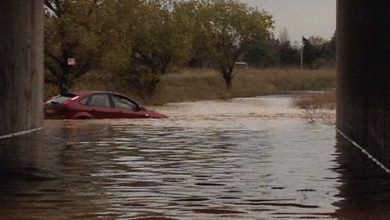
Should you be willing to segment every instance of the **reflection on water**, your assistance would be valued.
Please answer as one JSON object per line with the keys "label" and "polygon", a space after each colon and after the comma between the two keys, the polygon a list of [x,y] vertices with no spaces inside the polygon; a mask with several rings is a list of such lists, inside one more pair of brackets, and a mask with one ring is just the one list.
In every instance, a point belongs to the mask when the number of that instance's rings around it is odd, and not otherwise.
{"label": "reflection on water", "polygon": [[340,192],[337,197],[343,198],[336,204],[339,207],[334,216],[343,219],[389,219],[390,213],[390,180],[387,174],[370,160],[362,152],[346,141],[341,137],[337,137],[338,147],[339,152],[338,157],[339,167],[338,172],[341,174],[340,183],[341,181]]}
{"label": "reflection on water", "polygon": [[[370,213],[374,215],[373,208],[384,209],[390,204],[387,182],[383,177],[374,175],[362,179],[351,169],[350,158],[343,157],[343,147],[336,148],[335,127],[324,123],[308,123],[301,110],[290,107],[289,96],[270,97],[173,104],[162,107],[158,110],[173,116],[167,120],[114,120],[92,121],[47,121],[45,130],[38,134],[0,142],[0,161],[3,178],[0,182],[0,219],[54,219],[58,218],[105,219],[279,219],[315,218],[324,219],[345,218]],[[370,187],[370,182],[375,182],[375,188]]]}

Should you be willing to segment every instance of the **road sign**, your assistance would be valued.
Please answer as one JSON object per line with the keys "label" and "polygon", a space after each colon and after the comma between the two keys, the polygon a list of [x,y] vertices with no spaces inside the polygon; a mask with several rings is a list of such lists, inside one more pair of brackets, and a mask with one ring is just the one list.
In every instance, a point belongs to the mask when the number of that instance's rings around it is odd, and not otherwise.
{"label": "road sign", "polygon": [[67,60],[67,64],[70,66],[75,66],[76,64],[76,59],[74,58],[68,58]]}

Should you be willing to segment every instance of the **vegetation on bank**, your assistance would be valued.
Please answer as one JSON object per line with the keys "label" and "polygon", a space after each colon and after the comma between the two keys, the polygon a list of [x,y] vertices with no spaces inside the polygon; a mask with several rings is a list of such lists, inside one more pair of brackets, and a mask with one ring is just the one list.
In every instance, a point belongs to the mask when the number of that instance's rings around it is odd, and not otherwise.
{"label": "vegetation on bank", "polygon": [[[244,68],[238,70],[235,79],[235,83],[231,90],[226,90],[224,82],[220,80],[220,76],[218,72],[212,69],[180,69],[165,75],[161,78],[161,82],[156,89],[155,95],[145,99],[132,91],[120,80],[107,78],[106,74],[93,73],[85,75],[76,82],[73,90],[113,90],[122,92],[148,105],[157,105],[174,102],[204,100],[221,99],[239,97],[247,97],[272,94],[277,94],[292,91],[316,91],[331,90],[335,88],[336,80],[334,69],[307,70],[295,69],[256,69]],[[54,89],[46,89],[46,96],[53,95]]]}
{"label": "vegetation on bank", "polygon": [[[251,7],[237,0],[125,0],[121,1],[103,0],[45,0],[45,71],[46,93],[56,92],[64,92],[81,88],[89,90],[96,89],[117,90],[137,96],[152,103],[162,103],[175,101],[259,95],[292,90],[328,88],[331,80],[321,78],[320,69],[307,77],[308,70],[300,71],[282,69],[302,65],[306,69],[316,69],[334,64],[335,38],[329,41],[314,37],[302,38],[302,48],[291,46],[286,29],[277,40],[274,36],[272,15],[263,10]],[[269,70],[249,69],[240,69],[236,63],[246,64],[258,68],[273,68]]]}
{"label": "vegetation on bank", "polygon": [[322,109],[335,110],[336,106],[336,95],[334,91],[326,91],[328,92],[313,93],[309,93],[299,96],[297,96],[294,100],[294,104],[300,108],[309,110]]}
{"label": "vegetation on bank", "polygon": [[61,92],[65,92],[72,88],[77,79],[91,71],[103,71],[112,74],[115,78],[125,81],[130,88],[145,98],[154,94],[162,76],[173,66],[200,65],[206,62],[220,73],[227,88],[231,88],[235,65],[253,43],[268,40],[273,24],[272,16],[266,12],[252,8],[236,0],[181,0],[177,1],[167,0],[145,0],[104,1],[81,0],[77,1],[67,0],[58,1],[52,0],[45,0],[45,52],[46,82],[55,85]]}
{"label": "vegetation on bank", "polygon": [[311,122],[315,122],[319,119],[329,124],[335,124],[336,94],[334,89],[329,91],[315,92],[302,94],[297,96],[293,98],[293,104],[298,107],[305,110],[306,116]]}

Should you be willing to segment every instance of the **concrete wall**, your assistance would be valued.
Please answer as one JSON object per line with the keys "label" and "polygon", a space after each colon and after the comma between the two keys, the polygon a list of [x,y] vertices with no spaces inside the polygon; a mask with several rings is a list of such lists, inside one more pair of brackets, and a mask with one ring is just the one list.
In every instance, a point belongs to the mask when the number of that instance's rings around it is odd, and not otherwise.
{"label": "concrete wall", "polygon": [[6,134],[37,128],[43,126],[42,102],[43,98],[43,0],[0,0],[0,136]]}
{"label": "concrete wall", "polygon": [[337,24],[338,56],[338,89],[337,125],[338,129],[355,141],[386,166],[390,168],[390,12],[390,2],[386,0],[338,0],[337,5]]}

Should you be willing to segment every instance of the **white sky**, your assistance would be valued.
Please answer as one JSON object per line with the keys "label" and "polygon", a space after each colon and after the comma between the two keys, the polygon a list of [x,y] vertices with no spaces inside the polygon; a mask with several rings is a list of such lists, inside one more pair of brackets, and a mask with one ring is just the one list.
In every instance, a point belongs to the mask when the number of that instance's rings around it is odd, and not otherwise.
{"label": "white sky", "polygon": [[291,41],[300,41],[302,36],[308,37],[311,36],[320,36],[329,40],[334,33],[336,28],[336,0],[239,0],[242,2],[246,3],[250,6],[256,6],[260,9],[263,9],[267,11],[272,15],[275,22],[275,37],[278,37],[280,32],[284,27],[287,28],[289,36]]}

